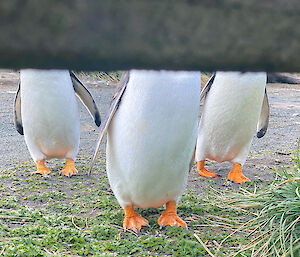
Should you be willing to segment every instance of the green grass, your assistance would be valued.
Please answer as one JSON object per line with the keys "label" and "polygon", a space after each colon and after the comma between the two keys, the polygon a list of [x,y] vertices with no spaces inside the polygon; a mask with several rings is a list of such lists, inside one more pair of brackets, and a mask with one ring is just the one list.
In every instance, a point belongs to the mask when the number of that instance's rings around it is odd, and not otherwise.
{"label": "green grass", "polygon": [[[27,174],[35,169],[34,162],[26,162],[8,170],[1,170],[0,175],[0,192],[3,197],[0,200],[0,253],[4,256],[94,256],[132,255],[143,256],[155,255],[160,256],[172,255],[177,256],[206,256],[207,252],[194,236],[195,232],[212,252],[215,252],[215,242],[220,241],[231,232],[231,228],[235,226],[236,221],[230,221],[234,218],[239,219],[239,213],[225,212],[219,207],[211,205],[209,200],[206,196],[198,197],[194,191],[187,191],[183,196],[178,208],[178,213],[188,223],[189,231],[171,226],[160,231],[157,220],[164,208],[138,210],[142,215],[149,220],[151,228],[143,228],[140,236],[132,232],[123,233],[122,229],[123,212],[111,191],[105,173],[105,165],[102,157],[91,177],[86,177],[88,162],[84,157],[79,160],[81,169],[79,175],[71,178],[61,177],[56,175],[63,164],[59,162],[51,163],[52,176],[47,178]],[[219,250],[219,256],[226,256],[240,239],[240,235],[235,235]],[[219,219],[218,214],[232,224],[227,226],[225,221]]]}
{"label": "green grass", "polygon": [[[160,231],[157,220],[164,208],[138,210],[142,216],[149,220],[151,228],[143,228],[140,236],[132,232],[122,232],[123,211],[116,200],[109,186],[105,171],[105,160],[102,154],[91,177],[86,176],[89,163],[88,157],[80,157],[77,161],[77,166],[80,170],[79,174],[71,178],[61,177],[57,175],[64,163],[57,161],[52,161],[50,165],[53,175],[49,177],[43,177],[36,175],[30,176],[29,172],[35,170],[35,165],[31,160],[6,170],[0,171],[0,241],[0,256],[131,256],[209,256],[208,251],[215,256],[229,256],[242,250],[257,235],[249,234],[252,230],[243,226],[254,217],[256,208],[252,207],[248,210],[244,207],[229,205],[224,199],[229,199],[227,192],[223,200],[215,199],[220,192],[213,193],[212,188],[208,186],[207,192],[200,195],[189,189],[183,196],[178,206],[178,214],[187,222],[189,230],[173,227],[166,227]],[[243,186],[247,192],[256,187],[256,181]],[[251,256],[250,252],[244,251],[236,256]],[[198,241],[194,234],[198,236],[207,249]]]}
{"label": "green grass", "polygon": [[300,157],[298,152],[294,158],[296,164],[293,170],[276,171],[274,181],[269,185],[258,191],[251,192],[246,190],[234,194],[233,198],[229,199],[229,207],[232,205],[243,210],[250,215],[254,217],[247,222],[243,229],[249,231],[248,235],[250,242],[243,247],[237,253],[255,256],[289,256],[296,257],[300,256]]}

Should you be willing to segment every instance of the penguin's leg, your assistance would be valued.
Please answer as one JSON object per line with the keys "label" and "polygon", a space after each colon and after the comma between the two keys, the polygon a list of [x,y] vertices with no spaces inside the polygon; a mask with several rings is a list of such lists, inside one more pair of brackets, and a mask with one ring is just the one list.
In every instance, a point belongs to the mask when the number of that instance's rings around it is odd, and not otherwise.
{"label": "penguin's leg", "polygon": [[125,232],[127,229],[131,229],[136,232],[139,233],[141,229],[142,226],[149,226],[149,222],[138,213],[134,211],[134,206],[132,205],[124,207],[125,215],[123,223],[123,228]]}
{"label": "penguin's leg", "polygon": [[243,175],[242,170],[242,165],[239,163],[235,162],[234,164],[233,162],[233,169],[229,172],[228,176],[228,180],[241,184],[247,182],[245,181],[249,181],[249,179]]}
{"label": "penguin's leg", "polygon": [[217,175],[217,174],[210,171],[205,168],[205,160],[200,160],[202,161],[197,161],[197,167],[198,173],[202,176],[209,178],[212,177],[216,177]]}
{"label": "penguin's leg", "polygon": [[36,161],[37,169],[37,170],[33,172],[30,173],[33,174],[37,174],[46,175],[51,173],[51,172],[47,166],[45,164],[45,160],[38,160]]}
{"label": "penguin's leg", "polygon": [[67,159],[66,163],[64,167],[60,172],[59,174],[62,174],[69,177],[78,173],[77,169],[75,168],[74,161],[72,158],[67,158]]}
{"label": "penguin's leg", "polygon": [[177,214],[176,201],[170,201],[166,203],[166,211],[162,212],[162,213],[158,220],[158,224],[160,225],[160,229],[167,225],[174,226],[179,226],[187,228],[187,224],[180,218],[179,218]]}

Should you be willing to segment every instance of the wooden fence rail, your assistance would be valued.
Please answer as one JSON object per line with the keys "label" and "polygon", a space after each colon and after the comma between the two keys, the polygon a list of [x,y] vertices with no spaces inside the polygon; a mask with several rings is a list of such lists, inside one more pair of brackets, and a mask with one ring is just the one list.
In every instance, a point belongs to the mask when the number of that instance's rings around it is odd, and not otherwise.
{"label": "wooden fence rail", "polygon": [[65,68],[81,70],[116,70],[133,68],[203,70],[258,70],[300,72],[300,0],[180,0],[44,0],[0,0],[0,67],[5,68],[37,67],[42,68]]}

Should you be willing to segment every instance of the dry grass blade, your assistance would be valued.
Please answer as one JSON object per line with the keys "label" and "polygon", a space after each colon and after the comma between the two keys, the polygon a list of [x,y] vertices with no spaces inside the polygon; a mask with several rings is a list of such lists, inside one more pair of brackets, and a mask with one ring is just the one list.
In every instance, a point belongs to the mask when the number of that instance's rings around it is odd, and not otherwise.
{"label": "dry grass blade", "polygon": [[[139,235],[137,233],[130,229],[126,230],[126,232],[128,232],[136,236],[137,238]],[[122,230],[123,233],[124,231],[123,227],[113,224],[112,225],[112,226],[121,230]]]}
{"label": "dry grass blade", "polygon": [[[226,222],[231,222],[233,221],[228,218],[217,216],[209,214],[207,215],[206,216],[206,217],[210,217],[215,219],[218,220],[222,220]],[[241,223],[237,221],[235,221],[235,223],[241,225]]]}
{"label": "dry grass blade", "polygon": [[59,256],[58,253],[56,253],[45,248],[44,247],[44,251],[51,256]]}
{"label": "dry grass blade", "polygon": [[291,178],[279,184],[277,184],[278,187],[290,182],[296,181],[300,181],[300,178],[296,177],[295,178]]}
{"label": "dry grass blade", "polygon": [[209,249],[207,247],[198,236],[197,234],[194,234],[195,237],[198,241],[204,248],[211,257],[215,257],[215,255],[213,255]]}
{"label": "dry grass blade", "polygon": [[[257,237],[253,240],[251,241],[245,246],[237,252],[230,256],[236,257],[234,256],[236,256],[249,249],[253,249],[252,252],[255,249],[256,245],[260,244],[264,240],[268,238],[269,238],[269,234],[267,234],[271,231],[267,231],[267,232],[262,235],[261,235]],[[254,256],[255,253],[253,252],[254,253],[250,256]]]}
{"label": "dry grass blade", "polygon": [[72,223],[76,229],[77,227],[78,230],[82,230],[83,229],[79,227],[75,224],[74,220],[74,216],[72,216],[71,219]]}
{"label": "dry grass blade", "polygon": [[0,242],[7,242],[12,241],[19,240],[22,238],[18,237],[13,237],[15,238],[0,238]]}
{"label": "dry grass blade", "polygon": [[16,216],[4,215],[0,215],[0,219],[20,219],[29,220],[33,218],[27,217],[22,217]]}
{"label": "dry grass blade", "polygon": [[236,233],[240,231],[245,227],[249,225],[252,221],[251,219],[250,221],[249,221],[241,226],[235,230],[221,241],[220,245],[219,243],[220,247],[221,247],[224,242],[229,238]]}
{"label": "dry grass blade", "polygon": [[0,254],[1,257],[8,246],[4,246],[1,251]]}

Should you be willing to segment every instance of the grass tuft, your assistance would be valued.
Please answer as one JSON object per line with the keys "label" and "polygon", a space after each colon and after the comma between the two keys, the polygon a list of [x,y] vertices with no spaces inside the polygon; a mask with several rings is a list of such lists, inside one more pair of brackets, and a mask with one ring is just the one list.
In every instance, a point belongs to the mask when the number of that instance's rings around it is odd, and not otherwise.
{"label": "grass tuft", "polygon": [[233,202],[231,202],[232,206],[243,209],[250,215],[256,216],[251,219],[243,229],[250,231],[247,237],[251,238],[250,242],[242,247],[234,256],[251,252],[251,256],[291,256],[293,257],[300,256],[300,160],[299,149],[294,159],[296,164],[293,170],[276,171],[274,180],[271,184],[260,190],[252,192],[245,190],[235,193]]}

